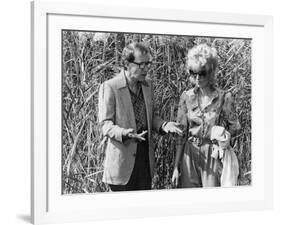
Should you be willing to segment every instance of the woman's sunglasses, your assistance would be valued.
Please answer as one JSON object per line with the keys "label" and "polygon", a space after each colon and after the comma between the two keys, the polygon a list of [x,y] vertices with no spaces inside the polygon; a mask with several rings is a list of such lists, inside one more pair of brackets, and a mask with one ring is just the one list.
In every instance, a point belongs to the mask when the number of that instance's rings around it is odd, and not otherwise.
{"label": "woman's sunglasses", "polygon": [[196,72],[192,71],[194,70],[189,70],[189,74],[192,76],[198,76],[196,75],[203,77],[205,77],[207,75],[207,71],[205,70],[200,71]]}

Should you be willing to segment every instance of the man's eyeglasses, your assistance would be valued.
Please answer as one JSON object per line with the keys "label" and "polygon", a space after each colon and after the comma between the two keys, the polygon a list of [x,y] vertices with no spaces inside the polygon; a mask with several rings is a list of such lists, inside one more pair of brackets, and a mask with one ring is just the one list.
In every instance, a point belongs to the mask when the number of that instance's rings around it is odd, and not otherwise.
{"label": "man's eyeglasses", "polygon": [[191,76],[198,76],[196,75],[204,77],[207,75],[207,71],[206,70],[198,71],[200,72],[195,72],[191,70],[189,72]]}
{"label": "man's eyeglasses", "polygon": [[138,63],[136,62],[131,62],[136,65],[141,69],[148,68],[150,68],[152,64],[153,63],[149,61],[147,62]]}

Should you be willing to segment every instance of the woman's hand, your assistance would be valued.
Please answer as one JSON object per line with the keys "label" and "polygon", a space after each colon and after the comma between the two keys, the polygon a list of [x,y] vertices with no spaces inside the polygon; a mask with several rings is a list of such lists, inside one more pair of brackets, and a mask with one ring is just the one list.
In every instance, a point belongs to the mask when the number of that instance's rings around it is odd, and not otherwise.
{"label": "woman's hand", "polygon": [[218,146],[224,150],[228,148],[230,144],[231,135],[230,134],[224,127],[220,126],[213,126],[211,130],[211,140],[216,140],[218,144]]}
{"label": "woman's hand", "polygon": [[183,132],[180,128],[181,124],[180,123],[169,121],[171,122],[164,123],[162,126],[163,131],[167,133],[175,133],[179,135],[180,136],[184,135],[183,134]]}
{"label": "woman's hand", "polygon": [[177,167],[175,167],[173,172],[172,179],[172,183],[174,187],[178,187],[179,183],[179,179],[180,175],[179,171]]}

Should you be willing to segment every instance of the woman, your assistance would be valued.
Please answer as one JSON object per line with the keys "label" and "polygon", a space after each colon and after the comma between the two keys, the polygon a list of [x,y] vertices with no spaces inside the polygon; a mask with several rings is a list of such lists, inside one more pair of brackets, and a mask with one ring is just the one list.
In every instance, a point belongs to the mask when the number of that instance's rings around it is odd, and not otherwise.
{"label": "woman", "polygon": [[215,86],[214,78],[218,60],[216,50],[205,44],[201,44],[189,50],[187,58],[187,69],[191,76],[191,81],[195,83],[195,87],[182,93],[180,100],[177,119],[177,122],[181,123],[185,131],[185,135],[177,139],[177,149],[173,174],[172,181],[176,186],[185,187],[213,187],[222,185],[227,186],[235,185],[238,174],[238,162],[233,150],[229,145],[230,135],[232,135],[240,129],[240,125],[233,108],[233,101],[231,93],[226,93]]}

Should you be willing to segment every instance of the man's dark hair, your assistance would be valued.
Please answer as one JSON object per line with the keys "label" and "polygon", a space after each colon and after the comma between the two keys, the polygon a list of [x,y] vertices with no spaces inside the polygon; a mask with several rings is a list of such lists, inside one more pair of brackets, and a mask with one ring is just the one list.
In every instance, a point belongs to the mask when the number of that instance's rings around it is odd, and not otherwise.
{"label": "man's dark hair", "polygon": [[135,52],[138,51],[142,53],[140,54],[146,54],[151,55],[151,53],[149,49],[144,43],[140,42],[133,42],[129,44],[124,48],[124,49],[122,53],[122,57],[121,62],[124,67],[126,67],[126,62],[134,62],[135,58]]}

